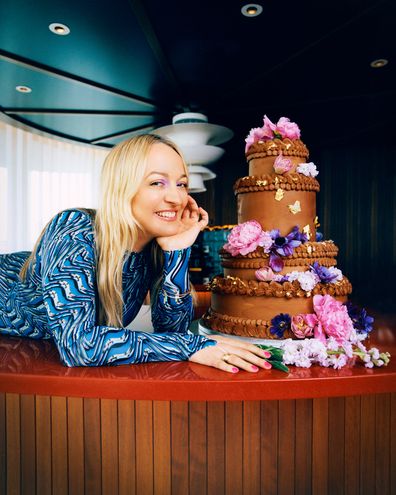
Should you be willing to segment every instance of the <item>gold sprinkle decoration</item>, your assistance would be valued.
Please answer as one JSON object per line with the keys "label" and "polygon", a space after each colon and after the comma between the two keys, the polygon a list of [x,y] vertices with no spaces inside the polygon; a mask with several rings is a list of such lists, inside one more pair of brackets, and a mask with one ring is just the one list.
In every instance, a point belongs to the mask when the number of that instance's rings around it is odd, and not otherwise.
{"label": "gold sprinkle decoration", "polygon": [[318,216],[316,216],[314,220],[314,226],[317,227],[315,228],[320,227],[320,222],[319,224]]}
{"label": "gold sprinkle decoration", "polygon": [[274,182],[274,184],[277,188],[279,183],[279,178],[276,176]]}
{"label": "gold sprinkle decoration", "polygon": [[294,176],[291,177],[294,182],[297,182],[298,181],[298,177]]}
{"label": "gold sprinkle decoration", "polygon": [[268,183],[268,181],[266,180],[257,180],[256,183],[257,186],[266,186]]}
{"label": "gold sprinkle decoration", "polygon": [[301,212],[301,208],[300,201],[296,200],[294,204],[288,206],[289,209],[292,214],[296,214],[300,212]]}
{"label": "gold sprinkle decoration", "polygon": [[275,195],[275,200],[280,201],[282,200],[284,196],[284,192],[283,189],[279,188],[278,188]]}
{"label": "gold sprinkle decoration", "polygon": [[308,254],[312,254],[312,247],[313,246],[309,245],[308,244],[307,249]]}
{"label": "gold sprinkle decoration", "polygon": [[308,239],[309,240],[312,236],[310,229],[310,227],[308,223],[307,225],[303,227],[303,233],[305,233]]}

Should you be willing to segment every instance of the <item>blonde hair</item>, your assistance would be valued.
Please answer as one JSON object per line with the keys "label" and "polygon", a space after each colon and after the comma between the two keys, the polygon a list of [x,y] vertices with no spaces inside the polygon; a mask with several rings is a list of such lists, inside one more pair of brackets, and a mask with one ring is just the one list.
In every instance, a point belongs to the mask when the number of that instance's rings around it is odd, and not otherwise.
{"label": "blonde hair", "polygon": [[[145,176],[148,157],[151,147],[156,144],[164,144],[172,148],[182,159],[184,169],[188,177],[188,170],[180,151],[172,141],[154,134],[144,134],[132,138],[118,144],[110,151],[103,164],[101,176],[101,192],[100,205],[97,211],[94,223],[95,227],[97,258],[97,286],[100,304],[99,311],[99,323],[111,326],[122,326],[123,295],[122,286],[122,272],[125,256],[132,251],[138,238],[138,223],[134,217],[131,204],[140,187]],[[162,251],[154,239],[151,246],[151,260],[156,280],[154,288],[158,286],[161,275],[163,260]],[[28,264],[33,260],[37,244],[35,249],[22,268],[20,275],[25,276]]]}

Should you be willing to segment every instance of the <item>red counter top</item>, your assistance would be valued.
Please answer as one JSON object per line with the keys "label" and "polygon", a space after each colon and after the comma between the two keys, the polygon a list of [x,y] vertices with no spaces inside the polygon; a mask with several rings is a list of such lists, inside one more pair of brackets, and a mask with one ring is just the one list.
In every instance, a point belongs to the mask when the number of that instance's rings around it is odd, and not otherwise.
{"label": "red counter top", "polygon": [[69,368],[62,365],[55,346],[50,342],[0,336],[0,392],[55,396],[102,398],[110,399],[207,401],[218,400],[270,400],[312,398],[357,395],[392,392],[396,392],[396,345],[379,345],[381,351],[389,351],[392,355],[390,364],[383,368],[367,369],[362,364],[337,370],[314,366],[308,369],[291,367],[289,374],[275,370],[260,370],[257,374],[241,371],[237,374],[230,374],[208,367],[188,362],[155,363],[91,368]]}

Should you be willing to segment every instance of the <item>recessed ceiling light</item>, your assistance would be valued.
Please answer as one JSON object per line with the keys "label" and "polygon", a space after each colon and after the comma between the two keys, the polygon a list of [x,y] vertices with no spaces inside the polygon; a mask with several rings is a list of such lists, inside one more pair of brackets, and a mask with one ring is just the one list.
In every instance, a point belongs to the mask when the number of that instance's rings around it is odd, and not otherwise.
{"label": "recessed ceiling light", "polygon": [[49,26],[50,31],[54,33],[54,34],[61,35],[61,36],[68,35],[70,32],[70,28],[67,26],[63,24],[59,23],[51,23]]}
{"label": "recessed ceiling light", "polygon": [[388,60],[384,59],[376,59],[371,62],[370,65],[373,68],[381,68],[388,64]]}
{"label": "recessed ceiling light", "polygon": [[24,93],[31,93],[32,91],[32,89],[30,87],[22,85],[17,85],[15,89],[19,92]]}
{"label": "recessed ceiling light", "polygon": [[255,17],[261,14],[263,10],[262,6],[258,4],[256,4],[250,3],[252,4],[247,4],[242,7],[241,10],[242,14],[247,17]]}

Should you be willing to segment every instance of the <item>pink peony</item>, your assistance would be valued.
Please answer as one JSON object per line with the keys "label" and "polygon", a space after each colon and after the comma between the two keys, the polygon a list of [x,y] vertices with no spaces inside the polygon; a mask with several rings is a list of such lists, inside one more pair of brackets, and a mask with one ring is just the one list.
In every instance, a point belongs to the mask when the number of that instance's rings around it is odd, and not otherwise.
{"label": "pink peony", "polygon": [[276,128],[275,132],[280,134],[283,138],[295,139],[299,139],[300,137],[300,130],[296,123],[290,122],[290,119],[289,119],[285,117],[281,117],[276,125]]}
{"label": "pink peony", "polygon": [[280,153],[275,160],[273,167],[276,173],[279,174],[283,174],[289,171],[293,166],[293,165],[290,159],[286,158],[283,157],[282,153]]}
{"label": "pink peony", "polygon": [[300,314],[292,317],[291,328],[293,332],[296,337],[302,339],[308,337],[312,337],[314,333],[314,329],[318,322],[316,315],[312,314]]}
{"label": "pink peony", "polygon": [[264,122],[263,128],[262,128],[265,134],[265,136],[269,139],[273,139],[274,137],[274,132],[276,129],[276,125],[272,123],[270,119],[265,115],[264,116],[263,122]]}
{"label": "pink peony", "polygon": [[268,252],[272,245],[273,241],[269,233],[262,230],[261,226],[257,221],[254,220],[248,221],[234,227],[228,237],[228,242],[224,245],[224,249],[229,252],[233,257],[239,254],[244,255],[254,251],[259,246],[264,247],[264,251]]}
{"label": "pink peony", "polygon": [[315,330],[315,337],[322,341],[325,341],[325,336],[332,337],[340,344],[348,340],[352,334],[354,330],[352,321],[348,314],[347,307],[329,295],[322,296],[320,295],[315,295],[313,299],[314,309],[318,319],[318,324]]}
{"label": "pink peony", "polygon": [[268,266],[269,267],[264,267],[257,270],[255,273],[256,278],[261,281],[269,282],[276,279],[275,278],[276,276],[272,269]]}
{"label": "pink peony", "polygon": [[245,149],[245,153],[246,153],[251,145],[256,142],[261,140],[268,139],[265,132],[263,128],[252,128],[249,134],[245,140],[246,144]]}

